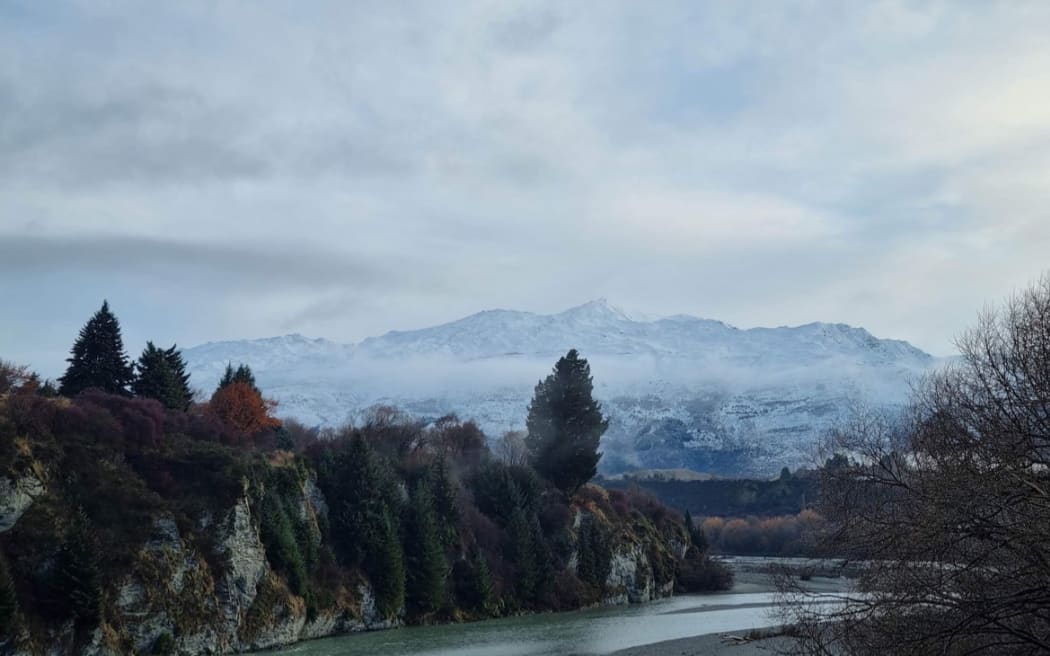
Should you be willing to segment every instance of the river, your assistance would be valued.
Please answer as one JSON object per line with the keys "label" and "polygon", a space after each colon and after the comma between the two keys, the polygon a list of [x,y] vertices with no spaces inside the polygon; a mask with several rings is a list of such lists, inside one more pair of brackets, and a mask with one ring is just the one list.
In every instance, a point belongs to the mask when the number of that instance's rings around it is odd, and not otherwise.
{"label": "river", "polygon": [[301,643],[277,653],[283,655],[308,656],[328,656],[362,654],[380,656],[498,656],[607,654],[622,649],[718,632],[745,632],[750,629],[777,624],[775,616],[771,613],[774,595],[769,592],[731,592],[719,594],[681,596],[638,605],[605,608],[574,612],[542,614],[461,624],[415,627],[350,635]]}

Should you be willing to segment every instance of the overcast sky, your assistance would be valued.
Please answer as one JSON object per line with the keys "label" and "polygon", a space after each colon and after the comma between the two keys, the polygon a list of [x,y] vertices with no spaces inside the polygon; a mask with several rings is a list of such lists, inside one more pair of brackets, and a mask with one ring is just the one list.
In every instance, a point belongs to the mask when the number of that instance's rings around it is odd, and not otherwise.
{"label": "overcast sky", "polygon": [[551,313],[596,297],[648,314],[688,313],[745,326],[844,321],[943,355],[980,308],[1033,281],[1050,262],[1050,3],[1040,1],[921,3],[869,2],[453,2],[14,2],[0,6],[0,355],[56,375],[78,329],[106,297],[123,323],[128,350],[137,354],[148,337],[166,345],[297,332],[348,342],[389,330],[427,326],[495,306]]}

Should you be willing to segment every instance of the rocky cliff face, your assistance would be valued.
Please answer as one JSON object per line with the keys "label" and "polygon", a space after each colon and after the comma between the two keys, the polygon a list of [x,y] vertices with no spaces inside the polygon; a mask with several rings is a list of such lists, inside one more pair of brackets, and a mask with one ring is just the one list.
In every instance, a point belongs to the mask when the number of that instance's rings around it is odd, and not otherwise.
{"label": "rocky cliff face", "polygon": [[[85,656],[152,653],[215,654],[250,651],[288,645],[301,640],[357,631],[391,628],[401,622],[382,618],[377,611],[369,582],[361,581],[332,609],[324,609],[311,617],[302,600],[291,593],[268,561],[250,496],[246,492],[217,522],[204,514],[199,527],[209,538],[213,548],[203,551],[199,542],[182,534],[173,517],[160,517],[154,520],[148,540],[139,547],[132,570],[114,585],[113,603],[103,622],[85,637],[78,636],[72,620],[49,630],[43,644],[24,635],[0,644],[0,652],[20,655],[81,653]],[[16,478],[0,477],[0,534],[10,530],[45,490],[45,483],[28,473]],[[300,501],[302,512],[314,518],[326,511],[323,496],[312,482],[305,483]]]}
{"label": "rocky cliff face", "polygon": [[[311,614],[303,599],[293,594],[268,560],[253,499],[248,490],[216,518],[205,512],[199,517],[194,536],[187,535],[171,516],[154,518],[148,536],[136,552],[134,565],[121,580],[110,582],[112,601],[102,623],[86,634],[78,634],[72,621],[48,629],[44,641],[24,635],[0,644],[0,653],[28,656],[38,654],[80,654],[84,656],[155,653],[197,655],[241,652],[285,646],[306,639],[398,626],[401,619],[384,619],[377,610],[374,593],[365,579],[345,591],[333,606]],[[671,595],[674,589],[673,561],[685,552],[679,535],[661,535],[651,526],[620,527],[612,552],[603,605],[639,603]],[[47,484],[29,472],[17,478],[0,478],[0,533],[10,530],[44,492]],[[300,513],[314,521],[322,521],[328,510],[323,495],[310,478],[305,479],[298,502]],[[578,527],[583,513],[578,510],[574,524]]]}

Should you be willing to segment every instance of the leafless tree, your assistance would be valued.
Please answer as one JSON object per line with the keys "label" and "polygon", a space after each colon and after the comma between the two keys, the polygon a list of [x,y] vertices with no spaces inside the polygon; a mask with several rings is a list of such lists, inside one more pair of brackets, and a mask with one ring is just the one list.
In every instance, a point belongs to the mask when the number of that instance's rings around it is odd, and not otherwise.
{"label": "leafless tree", "polygon": [[912,405],[898,418],[871,412],[859,414],[832,437],[831,448],[849,458],[848,465],[825,468],[820,511],[837,528],[828,547],[851,560],[864,563],[854,593],[833,606],[805,605],[787,585],[784,609],[802,633],[801,650],[812,654],[1025,654],[1050,652],[1050,276],[996,309],[984,312],[974,328],[957,341],[962,357],[918,386]]}
{"label": "leafless tree", "polygon": [[529,462],[529,453],[525,441],[525,432],[521,431],[508,431],[502,435],[494,446],[494,454],[502,461],[510,465],[527,465]]}
{"label": "leafless tree", "polygon": [[34,379],[34,374],[25,366],[16,364],[12,362],[0,359],[0,394],[6,393],[13,390],[21,387]]}

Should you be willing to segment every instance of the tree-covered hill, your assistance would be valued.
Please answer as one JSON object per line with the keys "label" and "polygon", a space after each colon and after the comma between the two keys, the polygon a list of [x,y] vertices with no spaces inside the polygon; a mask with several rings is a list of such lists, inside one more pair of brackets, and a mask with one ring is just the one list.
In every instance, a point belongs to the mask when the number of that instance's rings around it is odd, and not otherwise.
{"label": "tree-covered hill", "polygon": [[[578,449],[593,448],[604,425],[598,404],[588,403],[590,382],[585,359],[566,378],[554,373],[536,389],[578,389],[580,404],[534,403],[533,416],[549,415],[530,441],[531,458],[513,464],[493,456],[479,427],[451,416],[425,425],[391,408],[376,409],[359,427],[319,431],[275,419],[248,366],[232,367],[208,402],[185,402],[186,379],[175,347],[164,351],[149,344],[129,384],[126,368],[99,368],[91,377],[114,375],[112,393],[92,387],[64,397],[23,368],[0,364],[0,653],[226,653],[286,644],[310,637],[414,623],[460,621],[534,611],[575,609],[593,604],[639,602],[685,590],[727,588],[731,577],[696,544],[679,515],[649,497],[588,485],[598,454],[563,467],[548,457],[562,444]],[[76,350],[71,369],[92,361],[91,345]],[[118,326],[104,348],[117,354]],[[580,433],[579,409],[595,423]]]}

